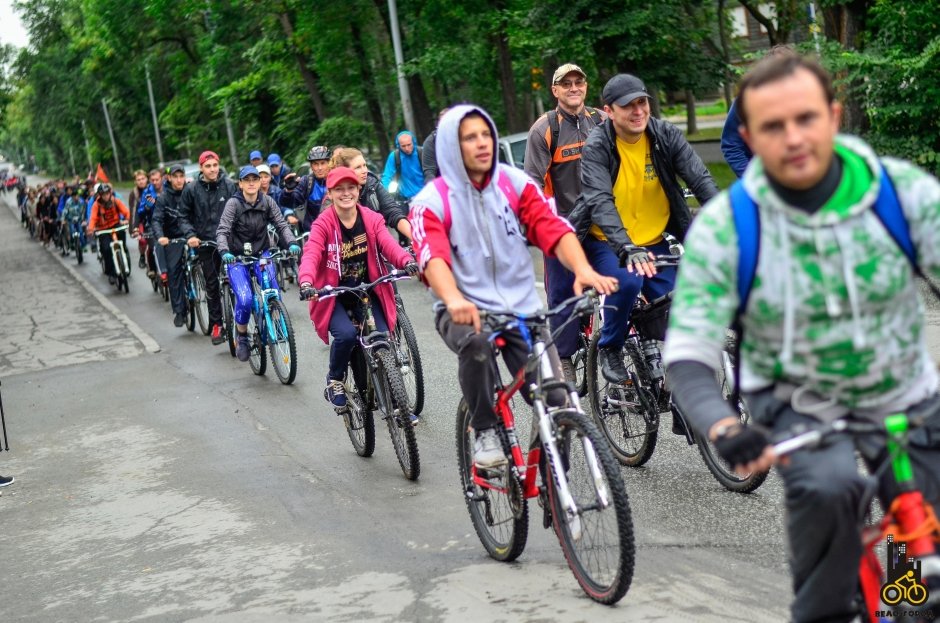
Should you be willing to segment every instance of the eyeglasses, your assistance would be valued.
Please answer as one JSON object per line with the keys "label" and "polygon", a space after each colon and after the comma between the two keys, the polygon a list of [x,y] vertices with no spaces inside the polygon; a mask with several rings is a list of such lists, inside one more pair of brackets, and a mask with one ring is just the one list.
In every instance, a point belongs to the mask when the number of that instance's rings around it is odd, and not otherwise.
{"label": "eyeglasses", "polygon": [[556,83],[556,86],[559,86],[565,89],[569,89],[574,86],[578,87],[582,87],[586,85],[586,79],[580,78],[573,81],[568,80]]}

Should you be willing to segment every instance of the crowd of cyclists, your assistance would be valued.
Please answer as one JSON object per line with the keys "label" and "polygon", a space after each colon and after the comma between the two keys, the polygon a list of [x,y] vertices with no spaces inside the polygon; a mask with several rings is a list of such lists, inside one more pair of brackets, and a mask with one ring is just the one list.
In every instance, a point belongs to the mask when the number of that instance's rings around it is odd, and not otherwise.
{"label": "crowd of cyclists", "polygon": [[[902,410],[923,415],[925,431],[913,445],[919,485],[932,505],[940,499],[940,400],[936,367],[927,350],[914,274],[940,275],[940,183],[905,161],[879,157],[859,139],[838,134],[841,111],[828,76],[814,61],[777,49],[744,77],[729,126],[746,164],[732,190],[722,192],[679,129],[650,115],[650,93],[639,76],[617,74],[602,89],[603,110],[587,107],[587,74],[575,64],[564,64],[553,74],[552,91],[559,105],[538,119],[529,134],[524,172],[498,162],[496,125],[483,108],[461,103],[443,111],[429,147],[420,150],[412,133],[400,132],[383,181],[369,170],[363,151],[350,146],[312,146],[307,155],[309,170],[300,175],[275,155],[253,151],[231,180],[210,149],[199,155],[199,175],[187,182],[182,165],[135,174],[135,187],[125,204],[105,181],[63,180],[16,188],[23,222],[44,245],[59,244],[60,230],[78,227],[82,245],[96,243],[94,232],[126,220],[141,243],[140,268],[167,275],[176,327],[182,325],[186,307],[181,268],[186,246],[197,250],[205,279],[212,344],[225,342],[218,276],[224,264],[235,295],[234,323],[239,361],[249,359],[250,272],[235,256],[263,253],[276,244],[300,262],[296,279],[318,336],[331,344],[324,397],[339,412],[348,406],[344,381],[361,318],[357,296],[317,299],[324,289],[373,281],[394,267],[419,275],[433,294],[436,330],[458,359],[458,382],[469,407],[475,466],[484,471],[507,465],[506,444],[494,411],[494,343],[482,319],[488,312],[534,313],[542,307],[528,245],[544,251],[547,303],[553,307],[590,287],[606,297],[599,346],[599,372],[609,384],[625,386],[637,381],[623,350],[636,301],[673,297],[664,357],[672,398],[695,430],[713,442],[724,459],[741,470],[767,470],[775,461],[771,439],[793,427],[845,418],[875,420]],[[821,449],[797,451],[778,467],[784,481],[796,621],[850,621],[859,613],[855,601],[863,512],[853,444],[847,439]],[[751,415],[745,422],[715,381],[729,328],[738,331],[740,391]],[[579,324],[560,326],[547,350],[557,377],[573,383]],[[532,341],[520,327],[500,331],[499,350],[512,372],[524,365]],[[395,292],[385,283],[371,294],[377,329],[386,332],[396,324]],[[657,267],[656,257],[675,252],[674,238],[686,246],[680,269]],[[883,206],[905,225],[910,254],[879,211]],[[694,218],[680,180],[703,207]],[[893,488],[884,481],[881,503],[889,505]]]}

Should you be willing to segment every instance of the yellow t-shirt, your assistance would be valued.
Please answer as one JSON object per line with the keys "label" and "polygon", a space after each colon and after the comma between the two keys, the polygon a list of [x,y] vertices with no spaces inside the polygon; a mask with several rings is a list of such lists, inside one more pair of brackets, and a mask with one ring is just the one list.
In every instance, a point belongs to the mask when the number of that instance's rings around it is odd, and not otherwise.
{"label": "yellow t-shirt", "polygon": [[[664,190],[655,171],[651,158],[649,137],[645,134],[633,145],[616,137],[616,145],[620,158],[620,168],[612,189],[616,207],[629,237],[637,246],[646,246],[660,242],[670,215],[670,206]],[[592,225],[588,233],[600,240],[607,240],[598,225]]]}

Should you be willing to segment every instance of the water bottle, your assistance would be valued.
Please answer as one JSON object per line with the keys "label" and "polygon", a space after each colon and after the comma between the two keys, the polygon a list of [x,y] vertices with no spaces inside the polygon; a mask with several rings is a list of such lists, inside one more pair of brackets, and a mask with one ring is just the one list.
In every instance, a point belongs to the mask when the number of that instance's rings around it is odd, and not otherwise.
{"label": "water bottle", "polygon": [[660,350],[657,341],[653,339],[649,339],[641,341],[641,349],[650,370],[652,380],[658,380],[663,378],[665,374]]}

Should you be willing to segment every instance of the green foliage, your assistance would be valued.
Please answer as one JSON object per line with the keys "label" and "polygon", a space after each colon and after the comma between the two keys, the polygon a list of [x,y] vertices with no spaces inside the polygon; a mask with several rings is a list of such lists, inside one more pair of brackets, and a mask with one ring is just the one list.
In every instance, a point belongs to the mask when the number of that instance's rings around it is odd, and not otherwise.
{"label": "green foliage", "polygon": [[358,119],[342,116],[328,118],[314,131],[307,136],[299,151],[291,152],[296,154],[292,162],[297,163],[306,162],[306,156],[309,149],[317,145],[325,145],[332,149],[338,145],[355,146],[366,151],[371,144],[372,128],[367,122]]}

